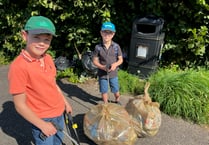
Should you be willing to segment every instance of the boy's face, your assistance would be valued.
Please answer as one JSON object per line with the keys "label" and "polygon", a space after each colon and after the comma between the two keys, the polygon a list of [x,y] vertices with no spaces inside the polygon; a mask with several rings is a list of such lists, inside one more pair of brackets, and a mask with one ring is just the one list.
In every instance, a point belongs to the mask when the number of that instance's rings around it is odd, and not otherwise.
{"label": "boy's face", "polygon": [[51,34],[30,34],[30,32],[22,31],[22,36],[23,38],[26,42],[26,50],[32,57],[37,58],[41,58],[42,56],[48,49],[50,47],[51,41],[53,37]]}
{"label": "boy's face", "polygon": [[113,36],[114,38],[115,32],[114,32],[107,30],[103,30],[105,31],[100,31],[101,37],[102,35],[103,42],[107,42],[112,41]]}

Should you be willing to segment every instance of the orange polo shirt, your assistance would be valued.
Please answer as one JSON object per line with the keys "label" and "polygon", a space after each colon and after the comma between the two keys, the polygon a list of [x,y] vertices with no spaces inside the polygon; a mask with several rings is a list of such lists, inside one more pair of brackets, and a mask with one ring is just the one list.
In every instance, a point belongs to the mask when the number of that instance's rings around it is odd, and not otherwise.
{"label": "orange polo shirt", "polygon": [[63,112],[65,107],[64,100],[62,95],[58,90],[56,84],[56,69],[54,65],[54,63],[50,55],[46,54],[44,55],[44,59],[45,65],[43,66],[40,61],[31,57],[25,53],[25,50],[22,50],[21,54],[11,63],[8,75],[9,85],[9,90],[10,94],[17,94],[24,93],[26,96],[26,102],[28,106],[32,109],[32,111],[36,113],[38,117],[43,118],[48,118],[60,116]]}

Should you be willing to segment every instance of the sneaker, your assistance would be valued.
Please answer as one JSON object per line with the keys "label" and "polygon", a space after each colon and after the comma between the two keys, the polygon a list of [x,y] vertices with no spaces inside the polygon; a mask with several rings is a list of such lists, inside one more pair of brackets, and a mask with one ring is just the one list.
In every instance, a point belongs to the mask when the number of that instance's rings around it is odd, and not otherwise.
{"label": "sneaker", "polygon": [[119,104],[117,105],[122,105],[120,101],[115,101],[114,103]]}
{"label": "sneaker", "polygon": [[109,100],[108,99],[108,103],[113,103],[113,101]]}

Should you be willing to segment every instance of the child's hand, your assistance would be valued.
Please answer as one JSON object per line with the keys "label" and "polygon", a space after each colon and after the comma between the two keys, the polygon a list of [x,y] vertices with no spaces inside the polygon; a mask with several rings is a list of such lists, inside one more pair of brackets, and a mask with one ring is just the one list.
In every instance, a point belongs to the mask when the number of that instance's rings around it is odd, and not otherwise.
{"label": "child's hand", "polygon": [[72,108],[70,104],[68,102],[65,106],[65,111],[68,113],[72,114]]}
{"label": "child's hand", "polygon": [[108,64],[107,66],[106,64],[106,71],[109,72],[114,71],[114,65],[112,68],[112,64]]}
{"label": "child's hand", "polygon": [[114,62],[111,66],[110,71],[112,71],[116,70],[117,66],[116,62],[115,64]]}
{"label": "child's hand", "polygon": [[41,129],[42,133],[47,137],[51,136],[55,134],[56,134],[57,131],[54,125],[50,122],[45,122],[45,123]]}
{"label": "child's hand", "polygon": [[107,69],[106,65],[102,65],[101,69],[105,71],[107,71]]}

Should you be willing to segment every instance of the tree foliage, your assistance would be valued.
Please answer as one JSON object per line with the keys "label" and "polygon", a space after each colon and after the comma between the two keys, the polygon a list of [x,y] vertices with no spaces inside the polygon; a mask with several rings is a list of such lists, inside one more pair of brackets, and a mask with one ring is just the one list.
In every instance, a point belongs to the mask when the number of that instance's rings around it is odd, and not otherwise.
{"label": "tree foliage", "polygon": [[208,31],[209,15],[209,5],[207,0],[188,0],[178,1],[163,0],[159,1],[155,0],[131,0],[127,1],[119,0],[84,0],[17,0],[0,0],[1,21],[0,22],[1,30],[0,42],[1,46],[0,53],[0,63],[10,62],[20,51],[25,46],[20,36],[20,32],[28,18],[32,15],[43,15],[48,17],[53,20],[57,29],[57,37],[53,40],[50,52],[53,56],[64,55],[71,59],[74,57],[80,58],[83,52],[87,50],[93,50],[96,43],[100,41],[99,31],[102,22],[109,20],[115,23],[117,32],[114,39],[127,51],[129,50],[133,20],[138,16],[145,16],[149,14],[153,14],[163,18],[165,22],[163,29],[166,35],[162,55],[162,65],[168,65],[174,62],[182,67],[192,67],[202,65],[209,66],[208,59],[209,49],[208,51],[209,37]]}

